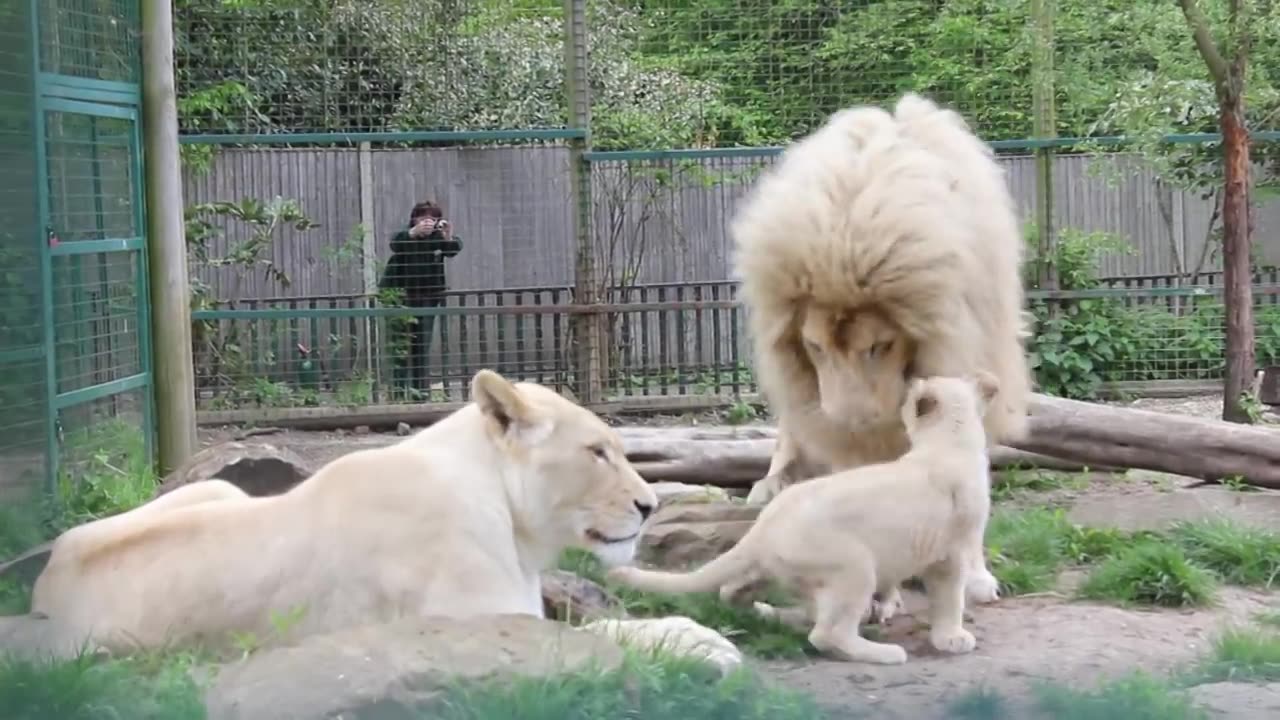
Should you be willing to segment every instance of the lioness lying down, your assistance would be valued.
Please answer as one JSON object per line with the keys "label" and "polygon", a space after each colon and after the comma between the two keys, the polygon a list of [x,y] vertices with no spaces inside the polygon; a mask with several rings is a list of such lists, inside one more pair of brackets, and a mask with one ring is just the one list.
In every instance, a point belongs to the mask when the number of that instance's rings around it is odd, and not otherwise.
{"label": "lioness lying down", "polygon": [[472,403],[398,445],[352,452],[328,464],[288,493],[253,498],[218,480],[188,485],[129,512],[69,530],[55,542],[49,562],[33,588],[32,615],[46,619],[63,644],[86,641],[114,652],[198,640],[224,641],[231,631],[268,633],[273,613],[300,612],[292,633],[311,634],[411,615],[467,616],[510,613],[543,616],[540,575],[570,545],[594,552],[607,566],[631,561],[642,525],[658,502],[654,492],[626,460],[619,436],[592,412],[535,383],[513,383],[486,369],[472,379]]}
{"label": "lioness lying down", "polygon": [[859,636],[859,625],[869,610],[874,591],[886,592],[917,574],[924,580],[930,607],[931,643],[942,652],[963,653],[975,649],[976,639],[962,624],[968,566],[965,551],[983,537],[990,507],[988,460],[982,416],[997,390],[995,378],[983,372],[975,380],[941,377],[913,380],[901,411],[911,449],[896,461],[858,467],[785,488],[766,506],[745,536],[726,553],[691,573],[670,573],[619,566],[610,571],[611,578],[636,588],[659,592],[702,592],[719,588],[722,601],[739,602],[755,584],[770,578],[801,593],[804,607],[778,609],[756,602],[756,611],[792,624],[813,623],[808,639],[817,649],[847,660],[887,664],[905,663],[907,652],[899,645],[873,642]]}

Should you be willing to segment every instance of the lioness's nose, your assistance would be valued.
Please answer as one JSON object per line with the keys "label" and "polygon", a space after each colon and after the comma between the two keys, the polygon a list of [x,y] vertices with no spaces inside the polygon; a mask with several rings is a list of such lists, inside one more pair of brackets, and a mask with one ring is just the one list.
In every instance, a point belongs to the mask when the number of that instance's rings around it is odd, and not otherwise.
{"label": "lioness's nose", "polygon": [[634,501],[634,505],[641,515],[643,520],[648,518],[652,513],[654,509],[654,505],[641,501],[637,500]]}

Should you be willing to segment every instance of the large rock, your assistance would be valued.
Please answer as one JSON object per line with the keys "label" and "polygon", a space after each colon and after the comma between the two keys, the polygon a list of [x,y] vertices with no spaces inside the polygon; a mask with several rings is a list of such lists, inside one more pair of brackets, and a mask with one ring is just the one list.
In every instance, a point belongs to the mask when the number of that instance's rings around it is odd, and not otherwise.
{"label": "large rock", "polygon": [[642,562],[666,568],[681,568],[703,563],[723,553],[739,541],[751,527],[763,506],[728,502],[709,502],[705,503],[675,503],[661,507],[654,515],[641,538],[639,555]]}
{"label": "large rock", "polygon": [[552,570],[543,573],[541,577],[544,612],[547,617],[568,622],[618,616],[626,614],[620,600],[597,583],[564,570]]}
{"label": "large rock", "polygon": [[181,467],[169,474],[160,485],[156,495],[161,495],[191,483],[217,478],[231,483],[253,496],[265,496],[283,493],[313,474],[315,469],[310,462],[288,449],[265,443],[248,443],[232,441],[211,446],[200,451]]}
{"label": "large rock", "polygon": [[543,676],[593,668],[610,669],[620,666],[624,654],[618,644],[604,635],[575,629],[558,622],[526,616],[506,615],[457,620],[444,618],[409,619],[387,624],[365,626],[305,639],[295,646],[261,650],[245,660],[219,668],[205,697],[210,720],[299,720],[410,717],[407,707],[427,702],[445,686],[460,680],[478,680],[497,675]]}
{"label": "large rock", "polygon": [[1189,692],[1193,701],[1206,710],[1215,718],[1237,718],[1241,720],[1270,717],[1280,717],[1280,683],[1217,682],[1192,687]]}

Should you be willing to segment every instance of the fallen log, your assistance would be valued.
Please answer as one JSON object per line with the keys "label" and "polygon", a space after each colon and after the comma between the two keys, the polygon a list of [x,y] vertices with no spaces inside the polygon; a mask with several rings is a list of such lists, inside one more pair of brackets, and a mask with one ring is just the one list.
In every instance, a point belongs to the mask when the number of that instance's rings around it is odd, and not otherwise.
{"label": "fallen log", "polygon": [[[647,481],[654,482],[664,481],[717,486],[725,488],[748,488],[766,474],[775,443],[776,429],[754,426],[749,428],[698,428],[678,427],[656,428],[619,428],[628,458]],[[1082,464],[1011,448],[999,447],[992,452],[992,469],[1036,468],[1075,472],[1087,469]],[[1112,468],[1096,467],[1090,469],[1105,473]]]}
{"label": "fallen log", "polygon": [[1018,449],[1088,464],[1151,470],[1215,481],[1232,478],[1260,487],[1280,489],[1280,431],[1268,428],[1069,400],[1035,394],[1030,407],[1031,431],[1027,439],[1016,443]]}

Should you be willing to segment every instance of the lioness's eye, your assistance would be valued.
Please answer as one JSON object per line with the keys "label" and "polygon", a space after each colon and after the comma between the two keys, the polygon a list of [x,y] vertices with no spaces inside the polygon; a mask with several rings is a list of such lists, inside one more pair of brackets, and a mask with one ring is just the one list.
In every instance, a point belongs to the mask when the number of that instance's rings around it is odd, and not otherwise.
{"label": "lioness's eye", "polygon": [[886,352],[887,352],[891,344],[890,342],[880,342],[873,345],[868,351],[868,356],[873,359],[881,356]]}
{"label": "lioness's eye", "polygon": [[592,453],[597,459],[604,460],[608,459],[607,451],[603,445],[596,445],[589,448]]}

